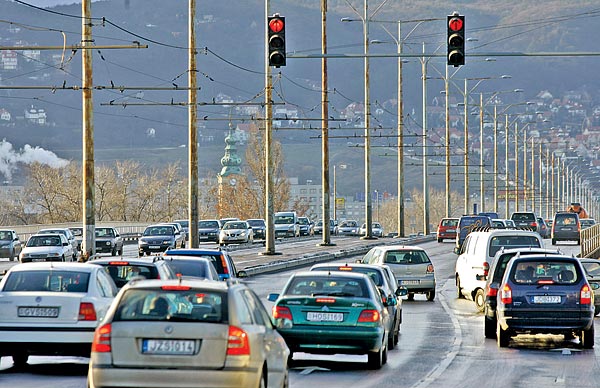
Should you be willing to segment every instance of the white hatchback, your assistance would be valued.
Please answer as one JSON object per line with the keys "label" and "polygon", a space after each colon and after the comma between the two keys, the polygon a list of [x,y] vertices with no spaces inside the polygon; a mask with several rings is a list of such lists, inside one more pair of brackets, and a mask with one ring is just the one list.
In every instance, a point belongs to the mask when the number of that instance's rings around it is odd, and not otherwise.
{"label": "white hatchback", "polygon": [[106,313],[117,292],[114,282],[101,266],[93,264],[44,262],[38,263],[18,264],[11,268],[0,282],[0,357],[11,355],[15,366],[23,366],[31,355],[55,356],[53,355],[89,357],[95,328]]}
{"label": "white hatchback", "polygon": [[36,234],[31,236],[22,250],[19,256],[20,263],[44,261],[58,261],[62,262],[67,261],[73,261],[74,253],[71,245],[65,235],[56,233],[48,233],[44,234]]}

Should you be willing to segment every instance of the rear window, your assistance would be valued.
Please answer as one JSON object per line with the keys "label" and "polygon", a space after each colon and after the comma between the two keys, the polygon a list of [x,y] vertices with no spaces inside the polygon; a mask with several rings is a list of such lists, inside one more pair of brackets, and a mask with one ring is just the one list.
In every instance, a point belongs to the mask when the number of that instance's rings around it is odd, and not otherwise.
{"label": "rear window", "polygon": [[[221,257],[221,252],[213,255],[209,254],[196,254],[176,253],[179,255],[184,256],[204,258],[208,259],[212,263],[216,270],[217,274],[224,274],[229,272],[224,269],[224,260],[227,260]],[[165,256],[165,260],[169,256]],[[175,253],[176,251],[172,252]]]}
{"label": "rear window", "polygon": [[314,270],[321,271],[349,271],[361,273],[369,275],[375,284],[380,287],[383,285],[383,279],[380,272],[374,269],[361,267],[348,267],[332,266],[330,267],[319,267]]}
{"label": "rear window", "polygon": [[369,293],[366,282],[352,278],[328,276],[326,277],[300,277],[294,278],[285,291],[284,295],[316,295],[329,296],[368,297]]}
{"label": "rear window", "polygon": [[113,321],[182,321],[215,322],[219,323],[228,321],[227,294],[222,292],[193,289],[186,290],[140,289],[129,289],[123,295],[119,302]]}
{"label": "rear window", "polygon": [[188,276],[205,278],[210,277],[208,270],[205,264],[202,260],[186,259],[169,259],[167,262],[175,274],[180,274],[183,276]]}
{"label": "rear window", "polygon": [[406,250],[404,251],[388,251],[385,256],[384,263],[389,264],[407,264],[405,265],[430,263],[430,259],[424,251],[410,251]]}
{"label": "rear window", "polygon": [[442,221],[441,226],[448,227],[456,227],[458,224],[458,219],[447,219]]}
{"label": "rear window", "polygon": [[90,274],[88,272],[62,271],[57,270],[55,271],[17,271],[9,274],[3,289],[4,292],[13,291],[23,291],[42,292],[46,291],[57,292],[87,292],[88,288]]}
{"label": "rear window", "polygon": [[511,217],[512,220],[517,221],[536,221],[536,219],[533,213],[513,213]]}
{"label": "rear window", "polygon": [[571,262],[542,260],[538,261],[526,261],[517,263],[511,271],[510,277],[513,282],[523,284],[574,284],[579,282],[579,275],[575,263]]}
{"label": "rear window", "polygon": [[116,284],[118,288],[122,287],[133,278],[137,276],[142,276],[148,279],[155,279],[159,278],[158,269],[152,265],[135,265],[122,262],[113,262],[111,263],[103,263],[99,265],[104,266],[106,271]]}
{"label": "rear window", "polygon": [[494,256],[501,248],[510,249],[514,248],[531,247],[541,247],[539,240],[534,236],[495,236],[490,239],[489,256]]}
{"label": "rear window", "polygon": [[557,214],[555,217],[555,222],[554,220],[555,225],[574,225],[577,223],[578,217],[574,214]]}

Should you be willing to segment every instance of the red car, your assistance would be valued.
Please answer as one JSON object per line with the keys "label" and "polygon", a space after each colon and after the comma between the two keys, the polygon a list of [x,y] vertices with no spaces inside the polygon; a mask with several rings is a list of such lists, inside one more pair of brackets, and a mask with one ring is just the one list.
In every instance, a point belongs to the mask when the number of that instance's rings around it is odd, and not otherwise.
{"label": "red car", "polygon": [[459,218],[443,218],[440,222],[437,229],[437,240],[440,244],[444,239],[451,239],[455,240],[459,221]]}

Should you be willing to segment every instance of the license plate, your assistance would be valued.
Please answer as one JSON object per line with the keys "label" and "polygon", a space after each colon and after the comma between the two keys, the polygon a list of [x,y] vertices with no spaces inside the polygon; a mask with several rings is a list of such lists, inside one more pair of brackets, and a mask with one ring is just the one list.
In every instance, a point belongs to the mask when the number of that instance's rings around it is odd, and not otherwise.
{"label": "license plate", "polygon": [[50,318],[54,318],[58,317],[59,313],[59,307],[31,307],[23,306],[18,308],[18,317],[29,317]]}
{"label": "license plate", "polygon": [[35,262],[43,262],[47,260],[45,259],[39,258],[35,258],[30,261]]}
{"label": "license plate", "polygon": [[143,339],[142,353],[147,354],[172,355],[193,355],[195,352],[195,341],[191,340],[171,340],[149,339]]}
{"label": "license plate", "polygon": [[556,304],[561,302],[561,298],[560,296],[540,295],[535,295],[537,296],[533,296],[533,303],[540,304],[545,304],[552,303]]}
{"label": "license plate", "polygon": [[418,285],[420,284],[420,280],[402,280],[401,283],[401,285]]}
{"label": "license plate", "polygon": [[152,245],[148,247],[151,249],[158,249],[161,247],[157,245]]}
{"label": "license plate", "polygon": [[202,240],[207,240],[208,238],[208,236],[199,236],[199,239]]}
{"label": "license plate", "polygon": [[320,322],[342,322],[343,320],[343,313],[336,313],[314,312],[308,312],[307,315],[307,320],[309,321]]}

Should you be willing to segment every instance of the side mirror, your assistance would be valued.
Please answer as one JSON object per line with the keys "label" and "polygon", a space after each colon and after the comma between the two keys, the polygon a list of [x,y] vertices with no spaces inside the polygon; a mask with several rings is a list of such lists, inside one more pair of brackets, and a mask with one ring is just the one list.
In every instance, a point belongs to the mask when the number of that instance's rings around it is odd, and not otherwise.
{"label": "side mirror", "polygon": [[395,294],[395,295],[399,297],[401,296],[405,296],[409,293],[408,292],[407,288],[403,286],[400,286],[396,289]]}
{"label": "side mirror", "polygon": [[362,260],[361,259],[357,259],[356,261],[355,259],[355,263],[360,263],[358,264],[362,263]]}
{"label": "side mirror", "polygon": [[62,244],[63,246],[67,246],[70,244],[67,242],[63,242]]}
{"label": "side mirror", "polygon": [[268,301],[274,302],[278,299],[280,294],[276,293],[270,293],[268,296]]}
{"label": "side mirror", "polygon": [[240,278],[247,278],[248,276],[247,272],[243,270],[241,270],[237,272],[237,277]]}
{"label": "side mirror", "polygon": [[462,250],[458,247],[456,247],[454,248],[454,252],[456,255],[460,255],[461,251]]}

